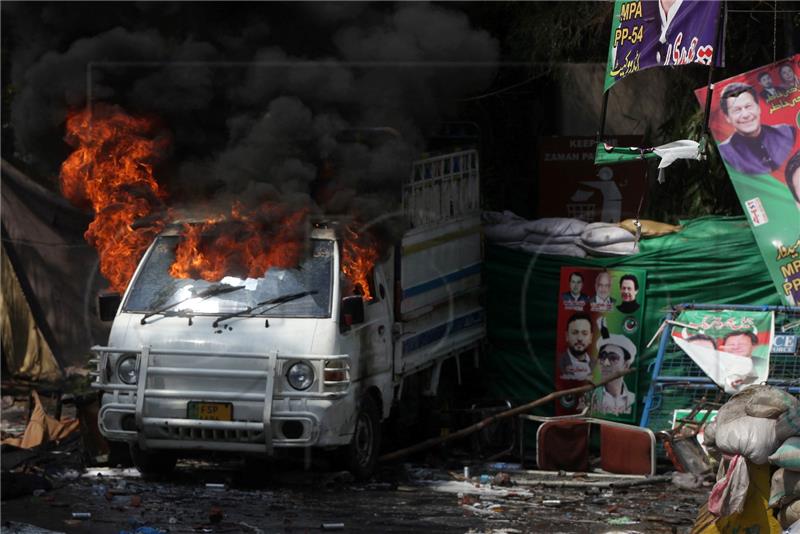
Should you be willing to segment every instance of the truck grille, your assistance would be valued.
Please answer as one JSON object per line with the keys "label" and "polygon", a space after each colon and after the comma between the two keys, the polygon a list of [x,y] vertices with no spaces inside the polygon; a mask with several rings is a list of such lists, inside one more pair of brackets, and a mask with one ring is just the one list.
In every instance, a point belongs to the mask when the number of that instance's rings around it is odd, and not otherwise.
{"label": "truck grille", "polygon": [[163,435],[161,439],[168,439],[192,441],[214,441],[248,443],[264,443],[265,436],[263,431],[243,430],[227,430],[213,429],[166,427],[159,429]]}

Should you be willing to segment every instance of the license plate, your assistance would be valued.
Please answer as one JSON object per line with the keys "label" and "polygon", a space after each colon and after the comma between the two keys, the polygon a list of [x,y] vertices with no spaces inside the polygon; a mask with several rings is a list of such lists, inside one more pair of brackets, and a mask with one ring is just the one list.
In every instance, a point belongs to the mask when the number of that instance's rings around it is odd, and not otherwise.
{"label": "license plate", "polygon": [[187,410],[188,418],[193,419],[224,421],[231,421],[233,414],[233,407],[232,403],[198,402],[189,402]]}

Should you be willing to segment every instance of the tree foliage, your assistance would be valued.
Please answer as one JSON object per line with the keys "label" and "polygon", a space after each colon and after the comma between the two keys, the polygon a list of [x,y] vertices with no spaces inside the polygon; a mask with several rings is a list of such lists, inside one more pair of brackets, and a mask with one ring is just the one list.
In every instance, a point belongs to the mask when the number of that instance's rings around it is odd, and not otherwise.
{"label": "tree foliage", "polygon": [[[529,67],[498,75],[497,87],[508,86],[527,77],[535,81],[529,85],[525,95],[520,91],[498,97],[500,109],[515,104],[522,114],[526,109],[551,106],[559,70],[557,66],[568,63],[606,63],[613,1],[599,2],[516,2],[463,5],[475,21],[500,39],[505,61],[526,61]],[[746,1],[728,2],[725,45],[726,67],[714,69],[713,80],[721,80],[796,53],[800,44],[800,2]],[[701,162],[677,162],[666,171],[666,183],[657,184],[655,167],[650,169],[647,207],[643,216],[668,221],[711,214],[731,215],[741,213],[741,208],[713,141],[709,138],[708,160]],[[663,124],[647,134],[647,143],[653,145],[680,139],[700,139],[704,130],[704,116],[694,95],[694,90],[708,83],[708,69],[697,67],[672,68],[665,90],[670,96],[668,109],[663,109]],[[510,143],[529,136],[529,132],[511,132],[494,127],[495,135],[507,135]],[[532,114],[527,128],[535,131],[544,129],[531,121],[542,114]],[[492,102],[483,102],[483,109],[492,109]]]}

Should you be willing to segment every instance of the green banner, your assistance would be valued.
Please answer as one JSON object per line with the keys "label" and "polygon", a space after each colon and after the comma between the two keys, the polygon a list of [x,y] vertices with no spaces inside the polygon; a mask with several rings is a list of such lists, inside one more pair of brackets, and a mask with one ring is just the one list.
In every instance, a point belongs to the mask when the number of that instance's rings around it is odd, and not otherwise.
{"label": "green banner", "polygon": [[652,148],[626,147],[619,147],[598,143],[595,155],[595,165],[605,165],[652,159],[659,157]]}
{"label": "green banner", "polygon": [[[768,271],[779,293],[787,305],[800,304],[800,77],[800,54],[792,57],[716,83],[711,102],[710,127],[722,158],[747,217]],[[701,104],[705,102],[706,91],[704,87],[695,92]]]}

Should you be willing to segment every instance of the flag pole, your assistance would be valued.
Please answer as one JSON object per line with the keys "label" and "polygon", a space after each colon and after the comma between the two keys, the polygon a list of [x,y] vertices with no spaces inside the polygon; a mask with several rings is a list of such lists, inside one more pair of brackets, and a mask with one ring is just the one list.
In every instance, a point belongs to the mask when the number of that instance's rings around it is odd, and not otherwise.
{"label": "flag pole", "polygon": [[722,53],[722,49],[724,38],[724,24],[726,16],[727,2],[723,0],[717,24],[716,32],[715,47],[709,69],[707,88],[702,135],[706,137],[709,133],[710,110],[714,87],[713,79],[714,71],[714,65],[718,54]]}
{"label": "flag pole", "polygon": [[597,134],[597,144],[599,144],[604,140],[605,132],[606,116],[609,96],[610,88],[606,91],[604,91],[604,95],[601,113],[601,122],[599,130]]}

